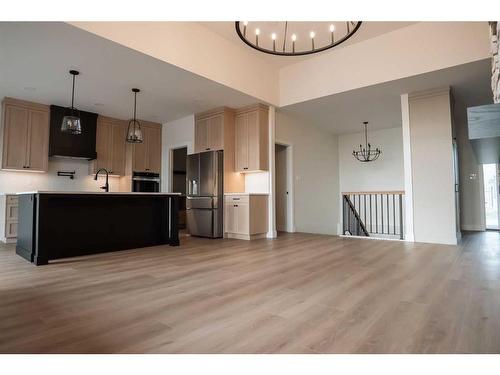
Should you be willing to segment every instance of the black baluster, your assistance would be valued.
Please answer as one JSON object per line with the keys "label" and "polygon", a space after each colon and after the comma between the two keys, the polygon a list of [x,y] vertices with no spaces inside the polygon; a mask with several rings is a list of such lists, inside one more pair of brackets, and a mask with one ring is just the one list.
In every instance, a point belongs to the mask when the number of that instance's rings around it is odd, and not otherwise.
{"label": "black baluster", "polygon": [[393,234],[396,235],[396,229],[395,225],[396,221],[396,217],[395,200],[395,194],[392,194],[393,202]]}
{"label": "black baluster", "polygon": [[380,202],[381,202],[380,206],[381,210],[381,234],[385,233],[384,232],[384,221],[383,204],[383,196],[384,195],[380,194]]}

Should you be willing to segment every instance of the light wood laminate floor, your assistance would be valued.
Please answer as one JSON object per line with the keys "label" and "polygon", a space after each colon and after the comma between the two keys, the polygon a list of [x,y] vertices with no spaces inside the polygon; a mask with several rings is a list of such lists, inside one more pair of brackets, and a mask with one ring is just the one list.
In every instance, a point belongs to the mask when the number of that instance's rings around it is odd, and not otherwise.
{"label": "light wood laminate floor", "polygon": [[12,245],[0,245],[0,352],[5,353],[500,353],[500,234],[496,232],[467,234],[460,246],[452,246],[352,239],[308,234],[286,234],[275,240],[240,241],[182,238],[180,247],[158,247],[118,252],[58,261],[47,266],[35,267],[16,255]]}

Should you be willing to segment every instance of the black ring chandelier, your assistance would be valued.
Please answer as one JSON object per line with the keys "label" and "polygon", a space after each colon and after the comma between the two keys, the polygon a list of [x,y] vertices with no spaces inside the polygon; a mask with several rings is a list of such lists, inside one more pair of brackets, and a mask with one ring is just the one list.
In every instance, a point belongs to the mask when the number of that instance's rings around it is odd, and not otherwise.
{"label": "black ring chandelier", "polygon": [[309,22],[244,22],[236,21],[235,26],[236,32],[242,41],[251,47],[261,52],[274,55],[285,56],[298,56],[311,54],[321,52],[334,47],[346,41],[356,33],[361,25],[362,21],[332,22],[315,22],[313,27],[309,27],[307,31],[304,27],[311,26]]}

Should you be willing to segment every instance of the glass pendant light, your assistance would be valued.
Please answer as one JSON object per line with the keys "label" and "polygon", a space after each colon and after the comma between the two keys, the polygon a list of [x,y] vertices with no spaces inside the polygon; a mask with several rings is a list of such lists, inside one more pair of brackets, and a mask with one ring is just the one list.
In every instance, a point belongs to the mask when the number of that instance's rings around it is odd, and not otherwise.
{"label": "glass pendant light", "polygon": [[137,88],[133,88],[132,91],[134,94],[134,106],[133,119],[129,121],[128,129],[127,134],[126,141],[130,143],[142,143],[143,141],[143,136],[140,123],[136,118],[136,101],[137,93],[141,91]]}
{"label": "glass pendant light", "polygon": [[72,134],[78,135],[82,133],[80,117],[78,115],[78,110],[74,106],[74,100],[75,80],[75,76],[80,74],[75,70],[70,70],[69,73],[73,76],[72,91],[71,109],[71,114],[64,116],[61,127],[61,131]]}

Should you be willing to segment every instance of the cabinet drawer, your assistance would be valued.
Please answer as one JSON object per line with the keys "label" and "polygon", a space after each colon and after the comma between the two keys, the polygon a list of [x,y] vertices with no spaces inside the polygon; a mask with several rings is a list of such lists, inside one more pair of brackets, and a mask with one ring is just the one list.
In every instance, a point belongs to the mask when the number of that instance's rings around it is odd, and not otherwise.
{"label": "cabinet drawer", "polygon": [[9,238],[13,238],[17,237],[18,222],[6,222],[6,230],[5,237]]}
{"label": "cabinet drawer", "polygon": [[9,195],[7,196],[6,197],[6,201],[7,205],[11,204],[16,205],[18,204],[18,196],[16,195]]}
{"label": "cabinet drawer", "polygon": [[248,203],[249,201],[249,196],[247,195],[232,195],[228,196],[225,196],[225,202],[228,203],[239,203],[237,202]]}
{"label": "cabinet drawer", "polygon": [[18,219],[18,205],[16,204],[17,205],[8,204],[6,207],[6,220],[11,221],[17,221]]}

